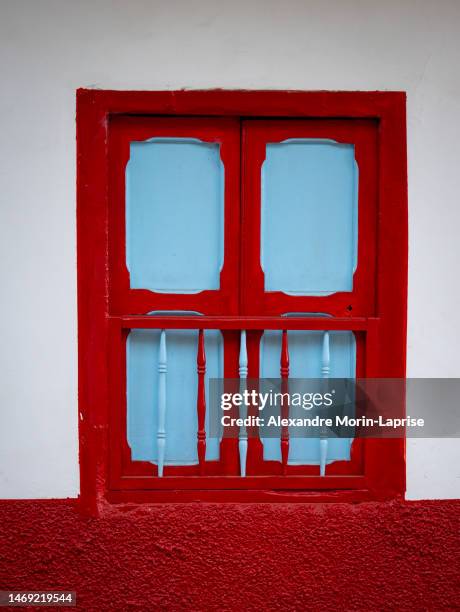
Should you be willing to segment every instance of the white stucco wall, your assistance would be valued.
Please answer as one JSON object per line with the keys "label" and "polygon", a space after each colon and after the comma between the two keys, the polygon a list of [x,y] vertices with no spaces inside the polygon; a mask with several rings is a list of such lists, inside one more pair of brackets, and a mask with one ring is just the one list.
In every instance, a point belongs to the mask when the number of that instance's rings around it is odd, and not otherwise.
{"label": "white stucco wall", "polygon": [[[0,56],[1,60],[0,133],[1,212],[0,231],[1,300],[0,308],[0,497],[20,498],[76,496],[78,492],[77,379],[75,229],[75,88],[82,87],[126,89],[238,88],[406,90],[408,94],[408,134],[410,223],[408,375],[426,377],[460,376],[459,264],[460,190],[460,68],[460,2],[456,0],[243,0],[0,0]],[[408,499],[460,497],[460,441],[421,440],[407,442]]]}

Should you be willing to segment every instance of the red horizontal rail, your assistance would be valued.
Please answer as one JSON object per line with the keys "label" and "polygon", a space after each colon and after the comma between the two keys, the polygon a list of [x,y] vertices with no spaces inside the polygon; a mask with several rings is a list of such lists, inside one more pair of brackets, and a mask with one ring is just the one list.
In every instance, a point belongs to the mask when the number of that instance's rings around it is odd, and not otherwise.
{"label": "red horizontal rail", "polygon": [[173,489],[203,489],[210,490],[214,489],[265,490],[297,490],[316,489],[320,490],[335,489],[347,489],[364,488],[366,484],[366,477],[362,475],[336,475],[323,477],[319,476],[248,476],[244,477],[234,476],[181,476],[160,478],[147,476],[143,477],[123,476],[113,483],[112,490],[135,489],[164,490]]}
{"label": "red horizontal rail", "polygon": [[[195,502],[222,502],[245,503],[307,503],[311,502],[332,503],[351,503],[369,501],[375,501],[376,495],[367,489],[333,490],[238,490],[234,489],[220,490],[193,489],[183,490],[145,490],[133,489],[127,490],[107,491],[107,498],[110,503],[172,503]],[[383,499],[378,496],[379,502]]]}
{"label": "red horizontal rail", "polygon": [[172,316],[140,315],[130,315],[128,316],[110,316],[110,320],[120,325],[122,329],[193,329],[250,330],[321,330],[333,331],[337,330],[366,331],[372,324],[377,322],[377,318],[352,317],[348,318],[320,317],[255,317],[249,316],[245,317],[231,316],[222,317],[210,316]]}

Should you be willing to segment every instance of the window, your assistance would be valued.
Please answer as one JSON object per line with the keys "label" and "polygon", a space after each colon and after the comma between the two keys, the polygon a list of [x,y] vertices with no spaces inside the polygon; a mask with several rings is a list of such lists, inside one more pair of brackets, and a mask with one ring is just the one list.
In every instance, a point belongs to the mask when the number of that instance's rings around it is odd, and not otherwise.
{"label": "window", "polygon": [[206,92],[108,92],[80,90],[78,96],[78,228],[80,417],[82,501],[92,507],[99,499],[143,501],[253,501],[358,500],[396,497],[404,492],[404,445],[402,440],[324,440],[244,438],[210,438],[206,397],[209,378],[224,377],[405,377],[405,338],[407,255],[407,216],[405,158],[405,99],[400,93]]}

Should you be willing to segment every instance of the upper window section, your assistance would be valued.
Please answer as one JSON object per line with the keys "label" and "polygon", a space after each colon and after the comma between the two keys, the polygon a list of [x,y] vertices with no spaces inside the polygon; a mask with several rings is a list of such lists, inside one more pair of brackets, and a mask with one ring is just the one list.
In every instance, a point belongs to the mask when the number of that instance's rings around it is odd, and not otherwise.
{"label": "upper window section", "polygon": [[349,293],[353,287],[353,276],[357,262],[358,170],[354,154],[354,146],[321,139],[290,139],[279,143],[269,143],[266,147],[266,158],[262,166],[261,221],[261,264],[264,274],[266,291],[280,291],[293,295],[325,295],[340,291]]}
{"label": "upper window section", "polygon": [[220,157],[220,145],[189,138],[154,138],[141,142],[130,142],[130,159],[126,167],[126,263],[130,277],[130,288],[145,289],[162,293],[197,293],[204,290],[219,290],[224,248],[224,167]]}
{"label": "upper window section", "polygon": [[117,115],[111,119],[109,143],[109,283],[110,313],[146,314],[155,310],[179,310],[200,312],[205,315],[237,314],[239,296],[238,292],[240,237],[240,121],[234,118],[170,117]]}
{"label": "upper window section", "polygon": [[244,119],[242,127],[243,137],[242,156],[243,178],[242,201],[243,214],[242,235],[245,286],[242,301],[246,314],[278,315],[283,312],[321,312],[340,317],[369,316],[375,312],[377,251],[376,230],[378,220],[377,199],[377,123],[371,120],[299,119]]}

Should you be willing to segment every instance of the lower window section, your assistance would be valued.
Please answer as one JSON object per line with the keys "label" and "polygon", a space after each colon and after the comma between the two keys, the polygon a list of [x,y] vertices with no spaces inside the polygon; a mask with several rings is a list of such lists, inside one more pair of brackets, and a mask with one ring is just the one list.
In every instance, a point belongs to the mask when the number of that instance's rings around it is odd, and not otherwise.
{"label": "lower window section", "polygon": [[[142,474],[146,476],[163,476],[198,475],[186,467],[199,465],[199,416],[197,357],[200,333],[195,329],[131,329],[126,340],[126,436],[132,463],[131,475],[136,473],[136,465],[143,466]],[[291,330],[286,333],[289,356],[289,377],[319,379],[325,376],[324,365],[325,336],[327,333],[328,366],[326,370],[328,378],[355,378],[357,354],[355,335],[352,331]],[[280,438],[248,439],[246,469],[242,470],[241,440],[210,437],[210,411],[204,405],[205,475],[235,476],[280,475],[282,456]],[[337,462],[338,473],[333,467],[330,473],[354,474],[358,444],[351,439],[333,438],[328,440],[326,445],[317,438],[303,438],[289,436],[287,464],[293,474],[315,474],[321,464],[321,476],[325,473],[324,466]],[[203,376],[206,397],[210,378],[224,378],[224,359],[231,360],[238,356],[239,347],[233,346],[246,340],[246,333],[224,336],[219,329],[205,329],[203,333],[205,360]],[[282,330],[265,330],[259,337],[259,378],[279,378],[283,335]],[[149,463],[153,471],[144,469]]]}
{"label": "lower window section", "polygon": [[[197,415],[197,352],[198,330],[177,330],[165,331],[166,351],[165,438],[165,448],[164,465],[185,466],[198,464],[197,441],[198,420]],[[127,339],[127,436],[133,461],[146,461],[158,465],[158,440],[160,400],[159,393],[159,361],[161,330],[145,329],[136,329],[131,331]],[[206,362],[205,387],[207,389],[209,378],[223,378],[223,343],[222,334],[217,330],[205,330]],[[219,459],[219,439],[206,437],[206,461],[215,461]],[[207,412],[205,424],[206,433],[210,430]]]}
{"label": "lower window section", "polygon": [[[319,379],[323,377],[322,366],[322,359],[324,332],[320,331],[309,331],[293,330],[288,332],[289,360],[289,374],[291,378]],[[328,333],[330,357],[329,378],[339,378],[354,379],[356,375],[356,344],[354,334],[348,331],[338,331]],[[264,331],[260,346],[260,378],[278,378],[280,371],[280,350],[282,339],[282,332],[277,330]],[[302,438],[290,436],[289,444],[288,465],[320,465],[320,440],[312,438]],[[349,461],[352,440],[343,438],[328,439],[326,465],[339,460]],[[262,438],[264,461],[281,461],[281,449],[280,440],[275,438]]]}

